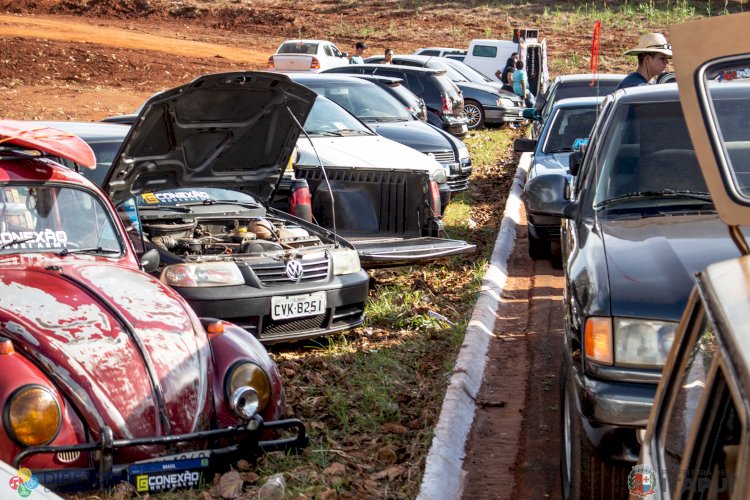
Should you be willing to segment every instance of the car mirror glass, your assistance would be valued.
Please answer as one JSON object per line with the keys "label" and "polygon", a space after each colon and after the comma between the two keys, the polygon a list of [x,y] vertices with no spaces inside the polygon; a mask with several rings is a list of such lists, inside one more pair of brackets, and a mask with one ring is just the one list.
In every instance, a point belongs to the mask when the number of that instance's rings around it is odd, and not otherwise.
{"label": "car mirror glass", "polygon": [[515,139],[513,144],[514,146],[514,151],[519,152],[534,152],[537,145],[537,141],[532,139],[522,138]]}
{"label": "car mirror glass", "polygon": [[567,187],[568,181],[567,176],[552,174],[548,174],[535,177],[528,182],[524,190],[526,198],[526,206],[529,213],[539,215],[556,216],[564,218],[570,218],[566,211],[566,207],[571,204],[566,198]]}
{"label": "car mirror glass", "polygon": [[145,253],[140,257],[140,261],[141,269],[145,272],[150,273],[154,271],[158,268],[160,261],[160,257],[158,251],[155,249],[151,249]]}

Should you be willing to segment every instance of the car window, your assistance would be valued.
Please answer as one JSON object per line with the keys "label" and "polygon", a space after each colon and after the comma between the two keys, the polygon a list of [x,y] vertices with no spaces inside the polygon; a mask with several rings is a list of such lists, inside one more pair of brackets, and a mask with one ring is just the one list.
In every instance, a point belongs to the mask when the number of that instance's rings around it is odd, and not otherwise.
{"label": "car window", "polygon": [[94,152],[97,161],[95,169],[80,168],[78,172],[101,188],[110,166],[114,160],[116,155],[121,145],[121,141],[115,141],[111,142],[88,142]]}
{"label": "car window", "polygon": [[328,45],[325,45],[324,48],[325,55],[333,57],[334,55],[332,48]]}
{"label": "car window", "polygon": [[472,50],[472,56],[491,58],[495,58],[497,55],[497,47],[493,46],[479,45],[475,45]]}
{"label": "car window", "polygon": [[445,62],[445,64],[451,67],[465,77],[467,80],[475,82],[491,82],[492,80],[487,77],[473,68],[461,62],[454,59],[449,56],[445,57],[450,58],[450,62]]}
{"label": "car window", "polygon": [[418,54],[420,55],[433,56],[439,56],[441,51],[437,50],[427,49],[429,50],[423,50]]}
{"label": "car window", "polygon": [[335,102],[348,111],[364,121],[405,121],[413,119],[407,110],[386,91],[373,84],[360,85],[322,84],[313,83],[305,84],[318,93]]}
{"label": "car window", "polygon": [[286,42],[279,47],[277,54],[316,54],[318,49],[318,43],[287,42]]}
{"label": "car window", "polygon": [[334,57],[343,57],[343,53],[334,45],[329,45],[330,49]]}
{"label": "car window", "polygon": [[304,127],[305,132],[311,135],[373,135],[372,131],[366,127],[363,123],[333,102],[319,97],[315,102],[305,122]]}
{"label": "car window", "polygon": [[[679,101],[624,104],[616,110],[605,138],[606,152],[600,164],[594,204],[597,208],[612,207],[617,203],[617,208],[639,208],[656,205],[684,204],[687,200],[673,197],[656,198],[647,194],[669,191],[677,191],[708,195],[708,191],[693,149]],[[693,202],[702,203],[701,199]]]}
{"label": "car window", "polygon": [[454,69],[451,65],[439,59],[435,59],[428,61],[427,67],[435,69],[445,70],[448,77],[451,81],[456,82],[463,82],[468,81],[468,78],[463,75],[459,72]]}
{"label": "car window", "polygon": [[411,73],[407,73],[401,76],[405,76],[405,80],[409,89],[413,93],[418,96],[422,96],[425,92],[425,88],[419,76]]}
{"label": "car window", "polygon": [[441,90],[452,99],[456,100],[459,99],[459,90],[446,74],[439,74],[433,76],[438,83],[438,85]]}
{"label": "car window", "polygon": [[573,151],[572,147],[577,139],[584,139],[588,137],[590,133],[596,118],[596,106],[588,107],[571,107],[559,108],[547,126],[548,130],[544,143],[542,147],[542,152],[547,153],[566,151]]}
{"label": "car window", "polygon": [[577,194],[582,188],[587,176],[592,177],[595,173],[595,166],[599,164],[602,160],[603,153],[606,148],[600,147],[601,141],[601,137],[609,121],[608,115],[613,106],[613,99],[609,99],[605,98],[601,105],[599,112],[599,116],[589,136],[589,140],[586,146],[584,160],[579,172],[575,179],[573,190],[571,192],[571,199],[575,199]]}
{"label": "car window", "polygon": [[120,254],[123,249],[117,232],[109,213],[98,198],[88,191],[69,187],[26,185],[5,185],[0,188],[0,247],[0,254],[15,253],[34,253],[54,251],[99,248],[112,253]]}
{"label": "car window", "polygon": [[706,384],[711,365],[718,348],[715,332],[712,324],[703,315],[703,320],[693,338],[693,346],[686,352],[687,357],[680,369],[680,372],[674,380],[677,386],[672,393],[664,421],[659,425],[663,448],[663,464],[665,468],[666,480],[672,491],[677,484],[681,472],[680,465],[685,454],[691,429],[694,424],[698,406],[706,390]]}

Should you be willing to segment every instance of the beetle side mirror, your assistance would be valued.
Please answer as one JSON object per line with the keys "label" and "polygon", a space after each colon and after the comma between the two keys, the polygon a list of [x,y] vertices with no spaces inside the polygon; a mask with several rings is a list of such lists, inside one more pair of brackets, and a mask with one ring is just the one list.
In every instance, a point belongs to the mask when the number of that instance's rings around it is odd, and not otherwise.
{"label": "beetle side mirror", "polygon": [[569,155],[569,171],[571,175],[575,176],[577,175],[583,160],[583,151],[575,151]]}
{"label": "beetle side mirror", "polygon": [[570,206],[575,204],[568,201],[566,198],[568,179],[566,175],[550,174],[546,174],[535,177],[528,182],[524,188],[526,199],[526,207],[529,213],[536,215],[542,215],[555,216],[568,219],[573,217],[574,211]]}
{"label": "beetle side mirror", "polygon": [[516,138],[513,143],[514,151],[519,152],[534,152],[536,148],[537,144],[537,140],[530,139],[524,138]]}
{"label": "beetle side mirror", "polygon": [[522,116],[527,119],[530,119],[535,121],[539,121],[541,117],[538,109],[532,108],[525,108],[522,112]]}
{"label": "beetle side mirror", "polygon": [[145,272],[150,273],[154,271],[158,268],[160,261],[160,257],[157,249],[152,249],[144,253],[140,258],[140,263],[141,269]]}

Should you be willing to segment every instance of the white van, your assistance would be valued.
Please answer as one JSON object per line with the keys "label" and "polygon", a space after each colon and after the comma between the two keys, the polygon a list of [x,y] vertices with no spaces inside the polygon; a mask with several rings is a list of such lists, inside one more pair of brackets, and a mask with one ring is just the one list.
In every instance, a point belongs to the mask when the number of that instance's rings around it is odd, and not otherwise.
{"label": "white van", "polygon": [[523,60],[529,79],[529,88],[535,96],[545,92],[549,78],[547,62],[546,39],[538,42],[536,38],[528,38],[519,41],[491,39],[475,39],[470,42],[468,51],[463,62],[472,67],[493,80],[498,80],[495,74],[499,69],[502,73],[507,61],[513,52],[518,52]]}

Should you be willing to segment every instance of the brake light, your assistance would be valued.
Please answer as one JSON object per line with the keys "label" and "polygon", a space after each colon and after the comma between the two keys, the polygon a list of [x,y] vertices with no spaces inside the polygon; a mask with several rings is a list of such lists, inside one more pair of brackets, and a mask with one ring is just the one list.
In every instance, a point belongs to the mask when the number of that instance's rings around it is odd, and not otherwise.
{"label": "brake light", "polygon": [[309,187],[307,181],[304,179],[295,179],[292,183],[292,192],[290,198],[290,213],[295,216],[307,221],[308,222],[312,222],[311,198]]}
{"label": "brake light", "polygon": [[437,181],[432,180],[430,183],[430,197],[431,209],[434,216],[439,216],[442,212],[440,193]]}
{"label": "brake light", "polygon": [[268,59],[268,66],[270,69],[274,69],[275,68],[273,56],[270,56]]}
{"label": "brake light", "polygon": [[316,57],[312,57],[310,68],[313,69],[321,69],[320,62]]}
{"label": "brake light", "polygon": [[441,98],[442,102],[442,112],[445,113],[449,113],[449,114],[453,113],[453,105],[451,101],[447,95],[443,94],[442,94]]}

